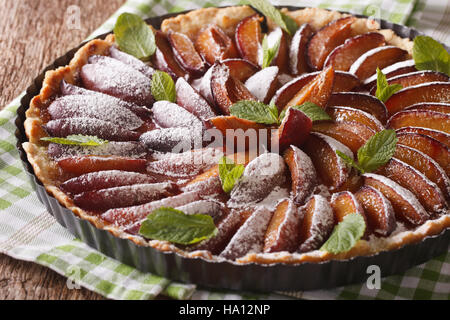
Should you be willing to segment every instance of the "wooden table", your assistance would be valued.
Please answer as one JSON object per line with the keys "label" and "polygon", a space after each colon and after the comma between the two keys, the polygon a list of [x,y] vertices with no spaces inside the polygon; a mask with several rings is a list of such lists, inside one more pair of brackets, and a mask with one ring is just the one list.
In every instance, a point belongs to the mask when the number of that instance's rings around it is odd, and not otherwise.
{"label": "wooden table", "polygon": [[[26,88],[34,77],[47,65],[56,58],[77,45],[108,18],[115,11],[123,4],[126,0],[1,0],[0,21],[0,109]],[[0,254],[0,300],[9,299],[103,299],[103,297],[84,288],[77,290],[69,290],[66,284],[66,278],[51,270],[33,263],[15,260],[7,256]],[[79,29],[72,29],[75,25],[72,20],[68,19],[67,10],[72,5],[79,6],[80,20]]]}

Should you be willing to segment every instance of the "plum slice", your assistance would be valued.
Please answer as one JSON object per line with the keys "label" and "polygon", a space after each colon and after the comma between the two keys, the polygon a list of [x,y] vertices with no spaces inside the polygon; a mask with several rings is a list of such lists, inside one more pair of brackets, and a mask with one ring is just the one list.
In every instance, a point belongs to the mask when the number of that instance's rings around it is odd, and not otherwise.
{"label": "plum slice", "polygon": [[443,168],[447,175],[450,175],[450,148],[445,145],[437,140],[428,136],[419,133],[407,132],[397,133],[398,143],[399,144],[405,145],[418,150],[426,154],[436,161],[439,165]]}
{"label": "plum slice", "polygon": [[408,87],[401,90],[392,95],[385,103],[386,106],[390,115],[402,110],[411,105],[423,102],[441,102],[448,103],[450,100],[450,82],[430,82]]}
{"label": "plum slice", "polygon": [[241,218],[239,212],[235,210],[232,210],[220,220],[217,224],[218,234],[214,237],[205,240],[194,246],[189,249],[194,250],[205,250],[209,251],[213,254],[217,255],[224,250],[225,247],[236,232],[240,226]]}
{"label": "plum slice", "polygon": [[[382,69],[381,68],[382,73],[386,75],[387,79],[403,74],[409,73],[417,71],[414,60],[410,59],[411,60],[406,60],[395,63]],[[377,76],[376,72],[374,74],[365,80],[364,80],[363,84],[366,89],[369,90],[376,84]]]}
{"label": "plum slice", "polygon": [[278,78],[279,68],[275,66],[271,66],[273,67],[268,67],[261,70],[252,75],[245,83],[245,85],[247,88],[258,100],[268,104],[270,100],[274,94],[277,88],[278,84]]}
{"label": "plum slice", "polygon": [[187,73],[178,63],[175,57],[171,46],[169,41],[164,33],[159,30],[155,34],[155,38],[157,49],[151,60],[154,66],[158,69],[166,72],[172,76],[175,79],[179,77],[186,77]]}
{"label": "plum slice", "polygon": [[[399,75],[394,77],[390,77],[387,81],[389,85],[396,84],[400,84],[404,88],[412,86],[429,82],[448,82],[449,78],[446,74],[429,70],[424,71],[417,71],[409,73]],[[370,94],[375,95],[377,88],[375,84],[370,91]]]}
{"label": "plum slice", "polygon": [[343,44],[335,48],[327,57],[324,63],[324,67],[331,65],[336,70],[348,71],[353,63],[358,59],[361,55],[370,50],[381,46],[385,44],[385,39],[383,35],[377,32],[371,32],[356,36],[346,40]]}
{"label": "plum slice", "polygon": [[120,50],[115,46],[111,46],[109,51],[111,57],[120,61],[132,67],[146,76],[151,79],[152,76],[155,71],[152,67],[140,60],[131,55],[124,52]]}
{"label": "plum slice", "polygon": [[351,34],[351,25],[357,18],[349,16],[331,22],[313,35],[310,40],[307,47],[307,57],[309,66],[314,70],[318,70],[322,69],[326,58],[334,48],[342,44]]}
{"label": "plum slice", "polygon": [[257,100],[251,92],[246,88],[244,84],[230,74],[229,68],[220,63],[216,63],[212,68],[211,83],[211,92],[217,106],[223,114],[228,115],[230,106],[236,102],[243,100]]}
{"label": "plum slice", "polygon": [[370,186],[380,191],[391,203],[394,209],[396,218],[399,220],[415,225],[423,224],[429,217],[429,215],[412,192],[404,188],[392,180],[381,175],[370,173],[363,174],[364,181],[364,185]]}
{"label": "plum slice", "polygon": [[321,180],[325,185],[329,186],[331,190],[336,190],[343,186],[350,177],[350,169],[342,159],[335,153],[337,149],[353,159],[353,154],[350,149],[338,141],[326,135],[319,133],[311,133],[309,138],[304,145],[304,152],[310,157]]}
{"label": "plum slice", "polygon": [[145,171],[147,160],[143,159],[138,159],[126,157],[112,156],[108,157],[94,156],[80,156],[76,157],[73,157],[60,160],[57,162],[60,168],[65,171],[76,175],[80,175],[92,172],[111,170],[119,170],[141,172]]}
{"label": "plum slice", "polygon": [[118,60],[104,56],[91,56],[88,63],[81,68],[80,75],[84,87],[90,90],[97,91],[140,105],[151,106],[154,101],[150,91],[151,81],[146,76],[132,67]]}
{"label": "plum slice", "polygon": [[170,31],[167,36],[172,48],[175,58],[184,69],[194,76],[198,76],[204,73],[205,69],[205,64],[203,60],[196,50],[191,40],[185,35],[181,33],[177,32]]}
{"label": "plum slice", "polygon": [[230,199],[226,204],[231,208],[243,207],[262,200],[277,186],[281,185],[285,182],[286,166],[283,159],[280,155],[273,153],[264,153],[251,161],[246,167],[240,179],[233,189],[230,194]]}
{"label": "plum slice", "polygon": [[415,133],[423,135],[428,136],[440,142],[449,148],[450,148],[450,134],[441,131],[428,128],[412,126],[406,126],[408,127],[403,127],[395,130],[397,134],[404,133]]}
{"label": "plum slice", "polygon": [[291,145],[297,146],[301,146],[305,142],[308,137],[312,127],[312,121],[306,114],[301,111],[297,109],[292,108],[288,108],[284,118],[281,123],[279,127],[272,136],[271,145],[273,149],[276,145],[281,153],[282,152]]}
{"label": "plum slice", "polygon": [[298,250],[300,252],[306,252],[318,249],[327,239],[331,233],[335,223],[333,210],[326,198],[320,195],[314,195],[302,209],[303,219],[300,228],[300,246]]}
{"label": "plum slice", "polygon": [[387,126],[394,129],[413,126],[427,128],[436,130],[444,132],[448,134],[450,133],[450,114],[441,113],[441,112],[422,110],[406,110],[395,113],[388,121]]}
{"label": "plum slice", "polygon": [[264,243],[264,236],[273,213],[274,212],[264,207],[260,207],[253,212],[252,214],[238,230],[233,236],[225,248],[220,254],[220,256],[227,259],[234,260],[247,254],[255,252],[255,253],[262,252]]}
{"label": "plum slice", "polygon": [[448,200],[450,197],[450,180],[445,172],[439,164],[429,156],[422,152],[413,148],[404,145],[398,144],[395,152],[394,157],[410,165],[415,168],[427,177],[431,181],[437,185]]}
{"label": "plum slice", "polygon": [[176,82],[176,101],[178,105],[182,107],[195,116],[199,118],[204,121],[216,115],[216,113],[207,101],[202,97],[200,93],[196,90],[183,78],[179,78]]}
{"label": "plum slice", "polygon": [[308,197],[312,194],[317,183],[317,173],[310,157],[299,148],[291,145],[285,152],[283,157],[290,170],[291,175],[293,198],[297,204],[302,205]]}
{"label": "plum slice", "polygon": [[[285,109],[290,106],[300,105],[307,101],[314,103],[320,107],[325,108],[327,104],[329,98],[332,92],[334,83],[334,71],[332,67],[328,67],[322,71],[309,82],[298,91],[293,98],[288,101],[284,108]],[[282,107],[277,105],[278,108]]]}
{"label": "plum slice", "polygon": [[290,69],[290,73],[294,75],[298,75],[309,71],[309,67],[306,60],[306,52],[307,44],[314,32],[311,26],[307,23],[305,23],[297,30],[292,39],[290,46],[289,55]]}
{"label": "plum slice", "polygon": [[377,132],[366,125],[355,121],[341,121],[339,122],[329,122],[315,123],[312,128],[312,132],[318,132],[329,136],[337,140],[341,143],[345,145],[355,154],[361,146],[362,147],[369,138]]}
{"label": "plum slice", "polygon": [[450,114],[450,103],[428,103],[424,102],[426,103],[418,103],[405,108],[405,110],[423,110],[439,112]]}
{"label": "plum slice", "polygon": [[201,199],[199,194],[195,192],[186,192],[188,193],[183,193],[158,200],[135,206],[109,209],[100,216],[106,222],[124,230],[139,230],[140,222],[155,210],[162,207],[178,207]]}
{"label": "plum slice", "polygon": [[243,59],[233,58],[229,58],[231,59],[226,59],[222,61],[223,64],[228,67],[231,75],[237,79],[242,82],[244,82],[259,70],[259,67],[249,61]]}
{"label": "plum slice", "polygon": [[174,103],[167,101],[158,101],[154,103],[152,110],[153,112],[153,118],[156,123],[161,127],[165,128],[178,127],[186,127],[191,128],[197,130],[202,128],[202,121],[184,108]]}
{"label": "plum slice", "polygon": [[201,130],[195,130],[185,127],[176,127],[174,128],[162,128],[146,132],[140,136],[140,140],[149,148],[156,151],[167,152],[176,152],[189,150],[194,148],[198,148],[202,147],[202,134]]}
{"label": "plum slice", "polygon": [[387,110],[384,104],[378,99],[368,94],[363,93],[349,92],[343,92],[339,93],[333,93],[329,99],[328,106],[340,106],[349,107],[361,110],[369,113],[376,117],[382,124],[385,124],[388,118]]}
{"label": "plum slice", "polygon": [[113,123],[122,127],[128,130],[134,130],[142,126],[143,122],[138,116],[128,109],[118,104],[110,104],[112,102],[95,95],[71,95],[60,97],[54,100],[47,109],[52,119],[77,118],[93,118]]}
{"label": "plum slice", "polygon": [[148,119],[151,114],[150,110],[146,107],[137,105],[109,95],[99,92],[90,90],[83,88],[67,83],[63,80],[60,85],[61,89],[61,93],[65,96],[66,95],[93,95],[98,97],[103,101],[107,102],[112,105],[119,105],[123,107],[128,109],[143,119]]}
{"label": "plum slice", "polygon": [[193,177],[207,170],[218,163],[218,159],[222,154],[217,150],[209,148],[200,149],[178,153],[173,153],[165,154],[155,161],[147,163],[147,172],[175,178],[185,177]]}
{"label": "plum slice", "polygon": [[423,206],[428,212],[443,212],[447,207],[446,202],[441,190],[435,183],[431,181],[422,173],[415,168],[400,160],[392,157],[389,162],[378,171],[380,173],[391,179],[412,192]]}
{"label": "plum slice", "polygon": [[195,47],[200,54],[205,60],[205,61],[211,65],[213,65],[216,61],[220,61],[231,58],[238,58],[239,54],[234,43],[232,39],[230,39],[222,29],[214,24],[212,24],[207,26],[200,30],[195,41]]}
{"label": "plum slice", "polygon": [[364,111],[363,110],[350,107],[339,107],[328,107],[326,110],[332,119],[337,122],[348,121],[355,121],[367,126],[373,130],[380,131],[384,129],[384,127],[381,123],[376,117],[371,114]]}
{"label": "plum slice", "polygon": [[173,185],[170,183],[152,183],[148,184],[136,184],[89,191],[78,194],[74,196],[74,203],[83,209],[95,211],[102,211],[113,208],[117,208],[138,205],[157,200],[170,195]]}
{"label": "plum slice", "polygon": [[397,225],[394,210],[389,200],[378,190],[369,186],[364,186],[356,192],[355,196],[363,208],[367,219],[369,230],[377,235],[387,237],[394,231]]}
{"label": "plum slice", "polygon": [[69,135],[79,134],[95,136],[100,137],[98,138],[114,141],[131,141],[139,139],[139,133],[123,128],[121,126],[105,121],[93,118],[66,118],[62,119],[52,120],[46,123],[44,127],[50,136],[61,137],[65,137]]}
{"label": "plum slice", "polygon": [[247,60],[254,64],[259,65],[259,56],[261,49],[262,51],[261,44],[262,39],[261,24],[263,18],[256,14],[243,19],[236,27],[235,38],[236,45],[239,52],[242,58]]}
{"label": "plum slice", "polygon": [[77,194],[90,191],[122,186],[138,184],[147,184],[155,182],[154,178],[148,175],[140,173],[118,170],[107,170],[88,173],[70,179],[61,184],[59,188],[68,193]]}
{"label": "plum slice", "polygon": [[370,50],[360,56],[350,67],[349,72],[356,75],[362,82],[371,76],[376,72],[377,67],[381,69],[394,63],[398,62],[402,60],[407,56],[407,51],[395,46],[381,46]]}
{"label": "plum slice", "polygon": [[97,146],[87,146],[65,145],[53,143],[50,143],[47,151],[49,156],[54,160],[58,160],[71,157],[92,155],[99,156],[106,156],[110,155],[115,156],[122,156],[134,158],[143,158],[148,155],[148,151],[145,146],[141,143],[133,141],[121,142],[111,141],[107,143]]}
{"label": "plum slice", "polygon": [[[282,109],[300,90],[314,79],[320,72],[311,72],[313,73],[304,74],[296,78],[289,81],[276,91],[274,96],[272,100],[279,109]],[[337,71],[334,74],[333,92],[349,91],[360,84],[359,80],[353,75],[347,72]]]}
{"label": "plum slice", "polygon": [[278,203],[267,228],[264,238],[264,243],[263,252],[277,252],[282,251],[295,252],[299,245],[300,232],[301,216],[296,205],[290,199],[283,199]]}

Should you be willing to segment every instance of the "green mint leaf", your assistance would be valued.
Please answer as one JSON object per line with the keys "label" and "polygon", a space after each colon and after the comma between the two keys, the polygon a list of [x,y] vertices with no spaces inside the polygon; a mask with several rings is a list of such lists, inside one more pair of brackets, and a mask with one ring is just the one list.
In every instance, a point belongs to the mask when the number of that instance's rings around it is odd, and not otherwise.
{"label": "green mint leaf", "polygon": [[450,77],[450,55],[440,43],[430,37],[426,36],[418,36],[414,38],[413,49],[412,55],[415,62],[415,65],[418,70],[429,70],[438,71],[446,74]]}
{"label": "green mint leaf", "polygon": [[292,108],[299,110],[306,114],[311,120],[312,121],[327,120],[331,120],[331,117],[326,113],[324,109],[315,104],[311,102],[306,102],[299,106],[293,106]]}
{"label": "green mint leaf", "polygon": [[335,227],[331,235],[327,241],[323,245],[320,249],[322,251],[326,251],[331,253],[336,254],[349,251],[357,242],[363,235],[366,229],[366,225],[364,219],[360,214],[356,213],[352,213],[345,216],[341,222]]}
{"label": "green mint leaf", "polygon": [[250,120],[255,122],[269,125],[278,123],[278,117],[274,113],[273,108],[261,102],[248,100],[242,100],[235,103],[229,108],[230,114],[239,118]]}
{"label": "green mint leaf", "polygon": [[387,130],[383,130],[379,132],[374,135],[358,150],[357,155],[359,165],[363,170],[365,172],[372,172],[388,162],[392,158],[394,154],[396,149],[397,139],[395,131],[391,129]]}
{"label": "green mint leaf", "polygon": [[336,154],[348,165],[351,167],[353,167],[363,174],[365,173],[363,169],[350,157],[344,153],[338,150],[336,150]]}
{"label": "green mint leaf", "polygon": [[279,26],[290,35],[293,35],[298,28],[298,24],[293,19],[286,15],[282,13],[277,9],[267,0],[248,0],[247,2],[253,7],[260,12],[265,16],[270,19]]}
{"label": "green mint leaf", "polygon": [[116,41],[119,46],[120,50],[132,55],[141,60],[147,60],[155,53],[156,49],[155,38],[153,32],[147,24],[137,15],[129,13],[122,13],[118,18],[114,28],[114,32]]}
{"label": "green mint leaf", "polygon": [[65,138],[61,137],[44,137],[39,140],[50,142],[53,143],[68,145],[91,146],[99,146],[108,143],[108,140],[101,139],[95,136],[91,136],[78,134],[76,135],[69,135]]}
{"label": "green mint leaf", "polygon": [[244,165],[238,165],[234,164],[231,160],[224,156],[220,159],[219,164],[219,175],[222,185],[224,192],[229,193],[233,188],[235,184],[239,179],[243,173],[244,169]]}
{"label": "green mint leaf", "polygon": [[175,85],[173,80],[170,75],[162,71],[156,70],[152,76],[151,92],[155,100],[159,101],[163,100],[172,102],[176,102],[176,94]]}
{"label": "green mint leaf", "polygon": [[193,244],[216,235],[218,231],[211,216],[204,214],[196,214],[188,215],[179,210],[167,207],[163,207],[153,211],[152,213],[148,215],[141,225],[139,232],[142,236],[151,239],[168,241],[174,243],[186,245]]}
{"label": "green mint leaf", "polygon": [[377,89],[375,94],[377,98],[383,102],[385,102],[396,92],[402,89],[402,85],[398,84],[389,85],[386,77],[378,67],[377,68]]}
{"label": "green mint leaf", "polygon": [[277,122],[279,125],[280,121],[278,111],[278,109],[276,105],[272,102],[270,102],[270,104],[268,106],[269,110],[274,118],[279,120]]}
{"label": "green mint leaf", "polygon": [[267,34],[266,34],[263,39],[262,43],[263,57],[262,67],[263,69],[271,65],[273,59],[274,59],[278,52],[280,45],[281,41],[281,37],[279,37],[273,45],[273,46],[269,47],[269,43]]}

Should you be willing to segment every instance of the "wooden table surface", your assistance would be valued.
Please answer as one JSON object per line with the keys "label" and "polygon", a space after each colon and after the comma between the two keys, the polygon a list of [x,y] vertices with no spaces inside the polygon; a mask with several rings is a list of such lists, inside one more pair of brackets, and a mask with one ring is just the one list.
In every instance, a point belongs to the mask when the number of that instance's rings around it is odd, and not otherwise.
{"label": "wooden table surface", "polygon": [[[77,45],[99,26],[126,1],[124,0],[1,0],[0,23],[0,109],[26,88],[34,77],[38,75],[42,69],[56,58]],[[68,289],[65,277],[59,275],[51,270],[33,263],[15,260],[5,255],[0,254],[0,300],[9,299],[103,299],[103,297],[86,289]],[[68,8],[73,5],[78,6],[80,14],[79,29],[73,29],[74,25],[73,20],[69,19]]]}

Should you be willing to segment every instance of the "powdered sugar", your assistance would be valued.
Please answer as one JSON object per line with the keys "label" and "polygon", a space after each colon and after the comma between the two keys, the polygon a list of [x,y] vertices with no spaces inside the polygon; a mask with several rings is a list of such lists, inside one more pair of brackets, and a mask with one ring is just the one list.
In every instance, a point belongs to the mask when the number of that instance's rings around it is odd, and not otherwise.
{"label": "powdered sugar", "polygon": [[102,156],[111,155],[136,158],[141,158],[146,156],[148,152],[143,144],[136,142],[116,142],[112,141],[108,143],[98,146],[87,146],[65,145],[50,143],[48,149],[49,156],[54,160],[59,160],[79,156],[91,155]]}
{"label": "powdered sugar", "polygon": [[92,56],[88,59],[91,63],[83,66],[80,73],[83,82],[86,88],[112,95],[127,101],[136,103],[140,105],[144,105],[149,106],[154,102],[151,93],[151,82],[148,77],[131,67],[115,59],[103,56]]}
{"label": "powdered sugar", "polygon": [[146,76],[151,79],[152,76],[155,71],[154,69],[140,60],[131,55],[119,50],[117,47],[111,45],[110,50],[110,55],[111,57],[120,61],[132,67]]}
{"label": "powdered sugar", "polygon": [[184,127],[180,127],[178,128],[165,128],[149,131],[141,135],[140,140],[149,148],[157,151],[168,152],[177,152],[202,147],[202,131]]}
{"label": "powdered sugar", "polygon": [[310,230],[310,237],[305,240],[300,247],[299,252],[305,252],[317,249],[324,243],[330,234],[334,225],[334,214],[332,209],[327,199],[319,195],[313,195],[314,203],[314,212],[313,212]]}
{"label": "powdered sugar", "polygon": [[174,103],[167,101],[159,101],[154,103],[152,110],[153,112],[153,118],[158,125],[164,128],[175,127],[186,127],[197,130],[202,128],[202,122],[196,117],[185,109]]}
{"label": "powdered sugar", "polygon": [[249,90],[258,100],[263,102],[270,98],[268,95],[270,94],[270,90],[273,85],[274,81],[278,81],[277,80],[279,69],[277,66],[267,67],[257,72],[246,80],[245,85]]}
{"label": "powdered sugar", "polygon": [[377,54],[382,51],[386,50],[390,50],[398,47],[394,46],[381,46],[372,49],[361,55],[352,65],[349,70],[350,73],[355,74],[357,71],[366,60],[376,54]]}
{"label": "powdered sugar", "polygon": [[224,258],[233,260],[249,253],[257,253],[262,251],[263,245],[264,235],[273,214],[274,213],[266,208],[261,207],[256,210],[239,229],[219,256]]}
{"label": "powdered sugar", "polygon": [[[309,156],[301,150],[294,146],[289,146],[293,151],[293,156],[294,166],[290,167],[291,171],[293,182],[293,189],[295,186],[295,190],[293,190],[294,200],[297,204],[303,204],[305,200],[314,190],[314,188],[317,183],[317,174],[314,166]],[[292,172],[293,169],[296,172]]]}
{"label": "powdered sugar", "polygon": [[386,177],[376,174],[371,173],[367,173],[362,176],[379,181],[385,185],[390,188],[396,193],[414,209],[419,215],[424,216],[429,216],[426,211],[412,192],[404,188],[392,180]]}
{"label": "powdered sugar", "polygon": [[216,115],[212,108],[204,98],[183,78],[178,78],[176,85],[177,100],[177,104],[181,106],[194,115],[202,120],[206,120]]}
{"label": "powdered sugar", "polygon": [[52,136],[61,137],[65,137],[69,135],[76,134],[90,135],[100,137],[98,138],[114,141],[128,141],[137,140],[139,133],[125,129],[118,125],[105,121],[93,118],[66,118],[64,119],[50,120],[45,126],[46,131]]}
{"label": "powdered sugar", "polygon": [[55,119],[79,117],[90,118],[94,118],[114,123],[123,127],[129,130],[133,130],[142,126],[143,122],[138,116],[128,109],[124,107],[117,101],[112,101],[109,99],[104,99],[100,96],[94,95],[69,95],[58,98],[48,107],[48,111],[52,118]]}
{"label": "powdered sugar", "polygon": [[[395,63],[382,69],[383,74],[387,75],[392,72],[402,68],[412,67],[416,65],[413,59],[409,59],[411,60],[407,60]],[[375,74],[368,78],[364,81],[364,84],[368,84],[377,80],[377,76],[376,72]]]}
{"label": "powdered sugar", "polygon": [[204,214],[209,215],[215,220],[213,221],[218,221],[221,217],[224,211],[224,205],[220,202],[212,200],[200,200],[181,206],[175,208],[178,210],[180,210],[189,215],[198,214]]}
{"label": "powdered sugar", "polygon": [[283,185],[285,178],[286,166],[283,159],[280,155],[273,153],[264,153],[250,162],[245,169],[240,181],[234,187],[230,194],[230,199],[227,204],[229,207],[233,208],[247,206],[263,199],[277,186]]}

